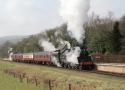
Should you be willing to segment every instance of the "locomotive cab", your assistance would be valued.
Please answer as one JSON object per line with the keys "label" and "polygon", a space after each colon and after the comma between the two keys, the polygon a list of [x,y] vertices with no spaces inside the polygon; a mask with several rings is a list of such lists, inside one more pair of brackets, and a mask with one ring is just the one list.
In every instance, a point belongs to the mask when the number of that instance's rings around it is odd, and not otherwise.
{"label": "locomotive cab", "polygon": [[90,55],[89,57],[89,54],[87,50],[83,48],[81,48],[80,56],[78,58],[79,65],[79,69],[84,70],[92,70],[96,67],[95,66],[91,57]]}

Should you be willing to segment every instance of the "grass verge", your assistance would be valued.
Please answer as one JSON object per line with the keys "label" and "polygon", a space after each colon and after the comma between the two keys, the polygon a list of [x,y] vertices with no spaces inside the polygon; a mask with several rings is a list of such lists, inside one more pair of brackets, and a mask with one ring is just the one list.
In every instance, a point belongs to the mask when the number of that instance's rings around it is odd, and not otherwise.
{"label": "grass verge", "polygon": [[[42,88],[45,86],[41,85],[36,87],[34,84],[28,84],[24,81],[22,84],[17,78],[13,78],[13,77],[4,73],[3,71],[7,69],[21,69],[25,72],[27,76],[31,76],[38,75],[42,77],[42,78],[46,78],[53,79],[60,82],[63,82],[63,85],[68,85],[69,83],[75,86],[77,84],[83,85],[81,86],[84,87],[83,90],[125,90],[125,78],[116,77],[112,76],[96,74],[92,73],[82,72],[67,70],[60,69],[56,68],[34,65],[18,63],[12,62],[0,61],[0,90],[46,90]],[[62,84],[57,88],[55,89],[53,88],[52,90],[67,90],[67,87],[69,86],[61,86]],[[78,87],[77,89],[79,90]],[[47,88],[45,89],[47,90]],[[59,83],[58,84],[59,86]]]}

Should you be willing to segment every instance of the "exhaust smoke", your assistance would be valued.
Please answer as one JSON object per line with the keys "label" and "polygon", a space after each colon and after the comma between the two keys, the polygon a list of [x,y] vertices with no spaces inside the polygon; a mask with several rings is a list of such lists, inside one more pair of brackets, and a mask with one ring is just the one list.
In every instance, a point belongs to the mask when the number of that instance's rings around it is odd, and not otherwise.
{"label": "exhaust smoke", "polygon": [[51,58],[53,59],[51,59],[53,63],[54,64],[59,67],[61,67],[60,63],[59,63],[57,58],[55,57],[53,52],[56,50],[55,46],[50,42],[47,40],[42,40],[41,38],[40,42],[39,42],[41,47],[43,47],[44,51],[47,51],[51,53],[52,54]]}
{"label": "exhaust smoke", "polygon": [[60,0],[61,7],[60,8],[60,14],[65,22],[66,22],[68,27],[67,29],[71,35],[72,36],[80,43],[82,43],[82,41],[85,37],[85,31],[83,27],[84,23],[87,21],[88,17],[88,13],[90,6],[90,0]]}
{"label": "exhaust smoke", "polygon": [[[88,18],[88,13],[90,6],[90,0],[59,0],[60,2],[60,14],[65,22],[67,23],[67,29],[70,36],[76,39],[79,43],[80,44],[84,43],[83,42],[84,37],[85,39],[85,30],[83,26],[87,20]],[[58,41],[63,44],[67,46],[67,50],[68,49],[72,49],[69,51],[71,52],[68,51],[65,53],[67,62],[69,62],[73,64],[78,64],[78,60],[77,57],[79,57],[80,53],[81,52],[80,47],[76,47],[73,49],[70,48],[72,47],[71,46],[69,42],[62,40],[58,37]],[[51,52],[56,50],[55,46],[50,42],[48,41],[50,40],[45,40],[40,42],[42,47],[44,48],[44,51],[49,51]],[[53,57],[53,62],[58,66],[60,66],[60,63],[56,62],[58,61],[56,57]],[[55,33],[56,37],[58,33]]]}
{"label": "exhaust smoke", "polygon": [[41,40],[40,42],[40,46],[42,46],[44,50],[44,51],[48,51],[52,52],[56,50],[55,46],[50,42],[46,40],[45,42],[45,40]]}
{"label": "exhaust smoke", "polygon": [[73,64],[78,64],[78,60],[77,59],[80,54],[81,51],[79,47],[75,47],[74,50],[70,50],[72,51],[66,54],[66,58],[67,62],[69,62]]}
{"label": "exhaust smoke", "polygon": [[[80,44],[84,43],[83,42],[84,37],[85,39],[85,30],[83,26],[88,19],[88,12],[90,8],[90,0],[60,0],[60,5],[61,3],[60,10],[60,14],[65,22],[67,23],[67,29],[69,33],[70,36],[75,38],[79,43]],[[78,58],[80,54],[80,50],[81,51],[79,47],[75,47],[73,51],[72,49],[71,52],[67,53],[66,56],[67,61],[74,64],[78,64],[78,61],[77,56]]]}

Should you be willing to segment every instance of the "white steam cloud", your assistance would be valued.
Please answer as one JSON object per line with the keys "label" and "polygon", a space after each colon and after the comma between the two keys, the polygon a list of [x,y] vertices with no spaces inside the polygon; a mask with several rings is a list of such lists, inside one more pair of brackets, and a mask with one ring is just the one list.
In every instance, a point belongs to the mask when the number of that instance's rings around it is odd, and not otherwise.
{"label": "white steam cloud", "polygon": [[41,45],[44,49],[44,51],[48,51],[52,52],[56,50],[55,46],[51,43],[52,42],[42,40],[40,43]]}
{"label": "white steam cloud", "polygon": [[[60,0],[61,6],[60,5],[61,9],[60,7],[60,13],[65,22],[67,22],[67,26],[68,26],[67,30],[69,31],[70,36],[75,38],[79,43],[83,43],[82,42],[85,37],[85,31],[83,26],[86,21],[87,21],[88,17],[88,13],[90,6],[90,0]],[[70,62],[72,64],[78,64],[78,59],[76,58],[78,58],[81,51],[79,47],[75,47],[74,49],[69,48],[71,47],[69,42],[65,41],[64,41],[59,38],[60,43],[64,45],[67,45],[67,48],[70,49],[71,49],[69,53],[69,51],[65,52],[67,62]],[[56,49],[52,43],[47,41],[43,41],[42,40],[41,45],[44,49],[44,51],[49,51],[53,52],[52,51],[56,50]],[[54,61],[56,65],[59,66],[59,64],[56,57],[53,57],[53,63]],[[58,33],[55,33],[56,37]]]}
{"label": "white steam cloud", "polygon": [[73,51],[72,49],[71,52],[67,53],[66,56],[66,60],[71,63],[74,64],[78,64],[78,59],[77,59],[81,51],[79,47],[75,47]]}
{"label": "white steam cloud", "polygon": [[42,40],[41,38],[40,42],[39,42],[41,47],[43,47],[44,51],[47,51],[51,53],[52,54],[51,59],[52,57],[51,61],[52,59],[53,64],[58,65],[56,66],[61,67],[60,63],[59,63],[57,58],[54,56],[54,52],[56,49],[54,45],[50,42],[47,40]]}
{"label": "white steam cloud", "polygon": [[60,0],[61,6],[60,10],[60,14],[63,18],[66,23],[67,21],[68,29],[68,30],[79,43],[82,43],[83,38],[85,38],[85,31],[83,27],[84,23],[87,21],[88,17],[88,13],[90,6],[90,0]]}

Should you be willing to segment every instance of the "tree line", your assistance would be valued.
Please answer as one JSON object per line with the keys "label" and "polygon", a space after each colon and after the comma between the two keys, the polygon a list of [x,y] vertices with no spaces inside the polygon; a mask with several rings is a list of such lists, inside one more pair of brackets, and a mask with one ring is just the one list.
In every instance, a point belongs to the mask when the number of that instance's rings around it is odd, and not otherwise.
{"label": "tree line", "polygon": [[[117,21],[115,20],[110,16],[104,17],[106,18],[101,18],[97,16],[92,16],[89,20],[84,26],[85,30],[86,30],[84,42],[84,46],[90,51],[93,53],[113,54],[125,54],[125,16],[122,17],[118,20]],[[38,52],[43,51],[43,49],[40,45],[41,42],[39,41],[42,39],[48,40],[53,43],[55,47],[58,47],[60,43],[60,39],[65,40],[70,42],[73,47],[77,45],[78,43],[74,38],[70,37],[70,36],[67,30],[67,26],[68,25],[64,24],[59,27],[58,27],[51,29],[45,31],[35,35],[32,35],[27,38],[25,38],[21,41],[15,44],[11,43],[12,42],[7,42],[2,46],[0,46],[0,57],[5,57],[8,55],[7,52],[8,48],[11,47],[13,48],[14,52],[20,53],[25,52],[25,53],[32,52]]]}

